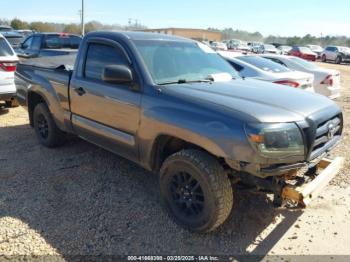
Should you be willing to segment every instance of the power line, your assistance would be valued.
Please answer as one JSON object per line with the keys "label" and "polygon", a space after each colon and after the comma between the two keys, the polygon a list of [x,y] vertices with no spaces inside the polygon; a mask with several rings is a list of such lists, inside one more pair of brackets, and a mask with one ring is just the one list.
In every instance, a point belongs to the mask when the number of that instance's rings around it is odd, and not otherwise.
{"label": "power line", "polygon": [[82,3],[81,10],[81,22],[82,36],[86,35],[85,34],[85,25],[84,18],[85,14],[84,5],[84,0],[82,0],[81,5]]}

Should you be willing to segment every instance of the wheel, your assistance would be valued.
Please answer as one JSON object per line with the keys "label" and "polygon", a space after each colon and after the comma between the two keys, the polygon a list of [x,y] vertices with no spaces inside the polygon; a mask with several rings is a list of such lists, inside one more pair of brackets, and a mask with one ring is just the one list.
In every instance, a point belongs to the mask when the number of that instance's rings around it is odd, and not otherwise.
{"label": "wheel", "polygon": [[208,232],[214,230],[226,220],[232,210],[233,202],[233,190],[229,179],[223,168],[215,158],[204,152],[197,150],[183,150],[168,157],[163,164],[160,173],[160,186],[162,198],[166,208],[177,223],[194,232]]}
{"label": "wheel", "polygon": [[322,62],[327,62],[326,55],[323,55],[322,58]]}
{"label": "wheel", "polygon": [[342,57],[341,56],[337,56],[336,60],[335,58],[335,63],[337,64],[341,64],[342,60]]}
{"label": "wheel", "polygon": [[33,120],[35,132],[39,142],[47,147],[55,147],[59,146],[63,144],[65,140],[65,133],[60,130],[56,125],[52,116],[47,106],[43,103],[39,103],[34,109],[33,116]]}
{"label": "wheel", "polygon": [[16,99],[12,99],[12,100],[5,101],[6,105],[6,107],[10,107],[8,108],[13,107],[18,107],[19,105],[18,101]]}

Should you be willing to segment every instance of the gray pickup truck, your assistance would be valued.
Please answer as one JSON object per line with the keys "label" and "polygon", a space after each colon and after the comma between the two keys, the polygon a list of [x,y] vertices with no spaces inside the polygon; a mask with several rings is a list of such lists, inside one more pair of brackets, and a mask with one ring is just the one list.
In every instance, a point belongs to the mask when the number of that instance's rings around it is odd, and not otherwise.
{"label": "gray pickup truck", "polygon": [[[322,96],[284,86],[240,78],[228,63],[204,44],[183,38],[158,34],[135,32],[96,32],[85,35],[77,55],[51,58],[39,58],[20,62],[15,76],[19,102],[28,109],[30,122],[40,142],[47,147],[60,146],[69,132],[135,162],[159,175],[161,194],[166,207],[176,222],[193,231],[208,232],[222,224],[230,214],[233,203],[233,184],[238,181],[243,184],[256,187],[274,194],[275,202],[279,203],[283,192],[290,180],[300,178],[300,170],[311,171],[340,140],[343,127],[342,111],[334,102]],[[303,182],[307,181],[307,172],[301,176]]]}

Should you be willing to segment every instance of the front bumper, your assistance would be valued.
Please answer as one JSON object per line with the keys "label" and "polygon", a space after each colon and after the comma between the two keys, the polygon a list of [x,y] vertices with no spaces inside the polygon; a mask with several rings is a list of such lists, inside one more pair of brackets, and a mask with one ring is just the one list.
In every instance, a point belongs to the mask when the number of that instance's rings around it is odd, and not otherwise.
{"label": "front bumper", "polygon": [[[325,146],[316,151],[313,152],[310,159],[306,161],[295,161],[294,163],[284,164],[279,164],[263,165],[255,163],[248,163],[225,159],[226,163],[234,170],[239,172],[243,172],[257,177],[264,178],[284,175],[292,171],[296,171],[302,169],[309,169],[314,167],[318,165],[327,154],[340,143],[342,137],[338,136],[332,140],[325,144]],[[293,160],[290,157],[289,160]]]}
{"label": "front bumper", "polygon": [[319,175],[318,175],[310,182],[301,186],[294,186],[288,185],[283,188],[282,191],[281,197],[283,201],[291,201],[299,206],[304,207],[307,205],[321,193],[323,188],[333,179],[343,166],[344,162],[344,158],[338,157],[333,160],[324,159],[317,164],[317,168],[322,170]]}

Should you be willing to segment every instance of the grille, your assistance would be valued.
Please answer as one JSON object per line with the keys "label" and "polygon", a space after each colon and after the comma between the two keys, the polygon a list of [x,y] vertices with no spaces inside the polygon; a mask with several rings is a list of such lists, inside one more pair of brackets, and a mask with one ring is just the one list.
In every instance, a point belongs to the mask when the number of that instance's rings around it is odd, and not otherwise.
{"label": "grille", "polygon": [[339,141],[341,135],[342,129],[342,117],[343,116],[339,115],[335,117],[321,123],[317,125],[316,133],[315,135],[315,139],[311,149],[310,159],[313,159],[318,157],[331,148]]}

